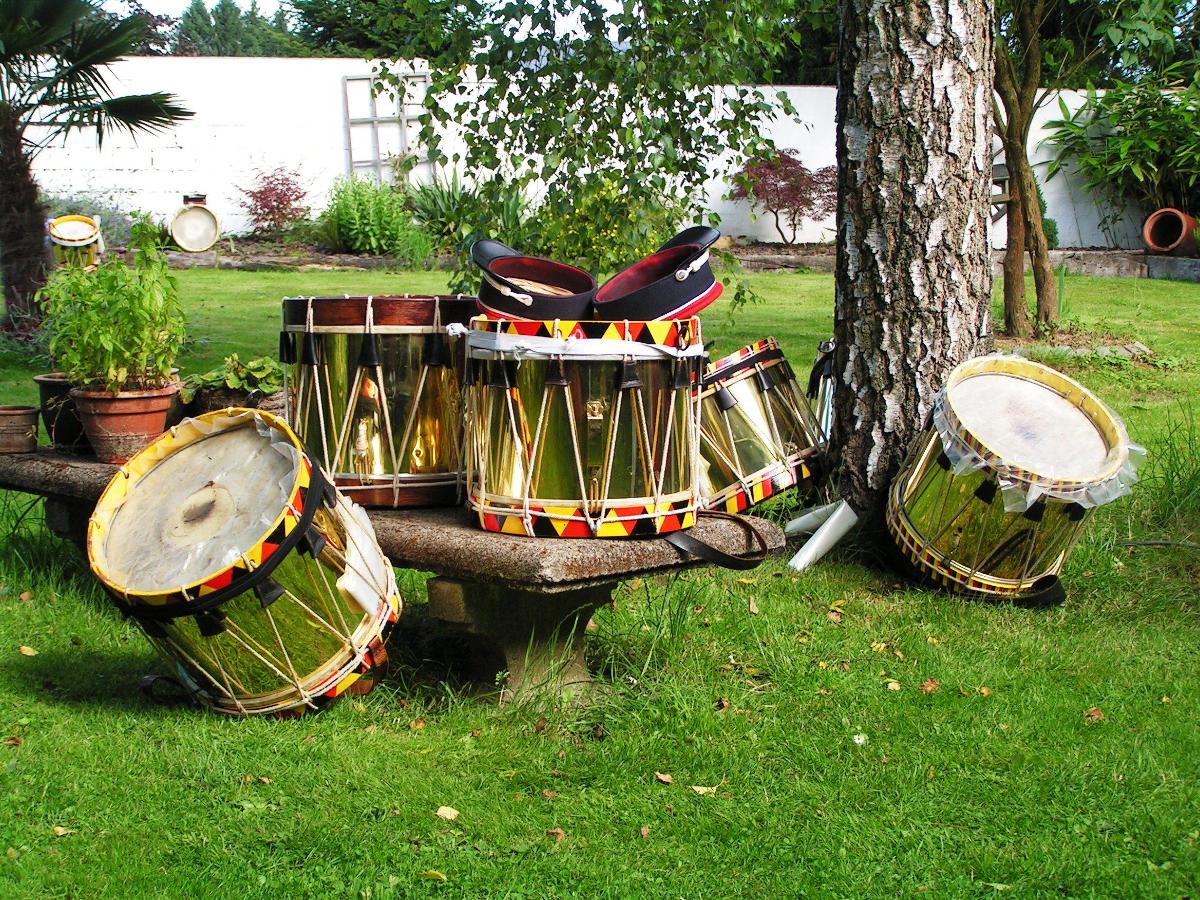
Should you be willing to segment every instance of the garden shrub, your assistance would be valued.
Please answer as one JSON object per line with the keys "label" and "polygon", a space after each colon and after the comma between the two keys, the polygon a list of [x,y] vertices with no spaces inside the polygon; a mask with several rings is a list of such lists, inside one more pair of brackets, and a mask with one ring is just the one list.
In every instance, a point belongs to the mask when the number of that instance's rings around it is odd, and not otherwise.
{"label": "garden shrub", "polygon": [[270,171],[256,170],[253,187],[239,188],[244,196],[240,204],[249,217],[254,233],[273,236],[277,236],[309,215],[310,209],[304,203],[307,193],[300,185],[298,172],[280,167]]}
{"label": "garden shrub", "polygon": [[534,215],[541,228],[540,234],[533,236],[543,255],[576,265],[598,276],[617,272],[654,251],[677,232],[689,212],[681,201],[664,194],[634,196],[623,187],[621,175],[611,172],[586,175],[574,190],[547,198]]}
{"label": "garden shrub", "polygon": [[449,179],[435,178],[432,182],[408,187],[406,198],[407,205],[416,220],[430,235],[434,242],[436,251],[447,253],[457,253],[475,230],[472,215],[479,202],[478,193],[460,181],[457,173],[452,173]]}
{"label": "garden shrub", "polygon": [[433,241],[430,235],[415,222],[406,205],[404,193],[386,185],[352,177],[335,182],[327,208],[320,216],[322,237],[333,249],[349,253],[394,256],[401,265],[416,266],[426,264],[433,251]]}
{"label": "garden shrub", "polygon": [[776,230],[785,244],[796,243],[798,229],[805,219],[820,221],[835,213],[837,206],[837,172],[835,166],[828,166],[812,172],[800,160],[796,150],[782,150],[773,157],[751,160],[735,178],[734,199],[747,199],[773,217]]}
{"label": "garden shrub", "polygon": [[1136,205],[1145,216],[1162,207],[1174,207],[1194,214],[1200,207],[1196,185],[1200,183],[1200,85],[1195,80],[1182,87],[1171,85],[1172,70],[1168,69],[1162,80],[1152,79],[1136,83],[1118,82],[1102,93],[1090,89],[1086,101],[1073,115],[1060,98],[1061,119],[1047,123],[1053,131],[1049,139],[1056,149],[1056,156],[1050,168],[1049,178],[1072,162],[1084,177],[1085,188],[1095,193],[1109,223],[1121,217],[1129,204]]}

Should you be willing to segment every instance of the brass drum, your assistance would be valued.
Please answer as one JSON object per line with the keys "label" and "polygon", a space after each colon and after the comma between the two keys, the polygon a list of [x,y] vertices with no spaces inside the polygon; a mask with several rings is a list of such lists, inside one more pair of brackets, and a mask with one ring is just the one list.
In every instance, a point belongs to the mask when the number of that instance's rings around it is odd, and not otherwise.
{"label": "brass drum", "polygon": [[792,370],[774,338],[767,337],[707,366],[701,385],[701,484],[706,507],[738,513],[789,488],[811,486],[816,457],[823,442],[815,417]]}
{"label": "brass drum", "polygon": [[481,318],[474,320],[467,338],[467,474],[469,502],[484,529],[505,533],[549,537],[640,537],[667,533],[692,526],[700,501],[697,485],[698,416],[693,387],[703,355],[699,319],[645,322],[498,321]]}
{"label": "brass drum", "polygon": [[991,356],[968,361],[955,369],[935,401],[931,425],[918,440],[890,490],[886,524],[902,552],[918,571],[951,590],[987,596],[1016,597],[1049,589],[1095,508],[1129,492],[1142,450],[1129,442],[1121,420],[1083,386],[1049,367],[1017,357]]}
{"label": "brass drum", "polygon": [[339,488],[356,502],[368,507],[403,507],[449,505],[459,502],[462,473],[461,340],[447,334],[447,325],[467,322],[476,310],[474,297],[405,296],[284,298],[280,356],[291,376],[287,417],[319,464],[334,475]]}

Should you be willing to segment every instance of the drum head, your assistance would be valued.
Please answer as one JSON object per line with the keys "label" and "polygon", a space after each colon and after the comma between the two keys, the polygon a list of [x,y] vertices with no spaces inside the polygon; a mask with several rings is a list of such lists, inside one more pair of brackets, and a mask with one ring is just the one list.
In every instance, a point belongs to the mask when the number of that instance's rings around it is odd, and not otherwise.
{"label": "drum head", "polygon": [[99,229],[95,220],[91,217],[80,215],[67,215],[55,219],[51,224],[49,232],[52,241],[58,245],[72,247],[84,246],[96,241],[99,236]]}
{"label": "drum head", "polygon": [[1085,482],[1104,477],[1110,449],[1109,443],[1099,425],[1085,410],[1051,386],[1009,372],[983,372],[963,379],[950,388],[946,397],[963,427],[1005,464],[1048,479]]}
{"label": "drum head", "polygon": [[171,233],[176,243],[181,249],[191,252],[199,252],[209,249],[217,240],[220,233],[218,221],[214,213],[205,206],[189,205],[181,209],[172,220]]}
{"label": "drum head", "polygon": [[126,497],[114,513],[100,545],[94,548],[93,565],[106,582],[129,594],[155,594],[194,585],[225,569],[264,538],[288,503],[302,463],[298,453],[288,440],[255,417],[224,427],[231,419],[216,419],[217,430],[164,456],[149,472],[130,484]]}

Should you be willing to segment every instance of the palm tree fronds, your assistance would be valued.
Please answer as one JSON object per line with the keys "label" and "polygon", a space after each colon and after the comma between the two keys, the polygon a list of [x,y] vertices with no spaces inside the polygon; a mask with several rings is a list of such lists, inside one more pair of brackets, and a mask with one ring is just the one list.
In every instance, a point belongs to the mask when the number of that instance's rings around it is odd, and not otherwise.
{"label": "palm tree fronds", "polygon": [[133,134],[139,132],[152,132],[165,129],[193,115],[191,111],[173,102],[173,95],[161,92],[109,98],[91,97],[90,101],[74,103],[61,126],[61,132],[67,133],[73,130],[91,127],[97,130],[98,143],[102,143],[106,132],[114,129],[123,130]]}

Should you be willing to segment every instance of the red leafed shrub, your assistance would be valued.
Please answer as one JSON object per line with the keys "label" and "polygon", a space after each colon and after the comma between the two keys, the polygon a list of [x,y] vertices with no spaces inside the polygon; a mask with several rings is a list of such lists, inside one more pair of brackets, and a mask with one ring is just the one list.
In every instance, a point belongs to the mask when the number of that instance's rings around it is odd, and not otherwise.
{"label": "red leafed shrub", "polygon": [[300,185],[298,172],[279,167],[272,171],[256,171],[254,185],[249,188],[241,188],[244,197],[240,204],[249,216],[255,233],[278,234],[291,225],[308,216],[310,210],[303,202],[307,193]]}
{"label": "red leafed shrub", "polygon": [[812,172],[799,159],[795,150],[778,151],[775,157],[749,161],[735,179],[734,199],[748,199],[773,217],[776,229],[784,243],[795,243],[799,226],[806,219],[819,221],[833,214],[837,207],[837,173],[834,165]]}

